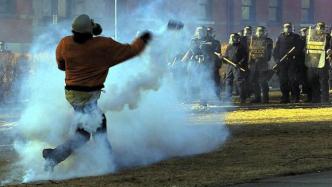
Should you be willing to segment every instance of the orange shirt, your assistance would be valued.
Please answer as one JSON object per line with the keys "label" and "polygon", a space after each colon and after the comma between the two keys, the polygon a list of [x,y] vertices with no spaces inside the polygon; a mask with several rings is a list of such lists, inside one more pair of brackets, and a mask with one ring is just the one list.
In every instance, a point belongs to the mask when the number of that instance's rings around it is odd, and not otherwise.
{"label": "orange shirt", "polygon": [[119,43],[110,38],[104,37],[94,37],[82,44],[75,43],[72,36],[67,36],[62,39],[58,45],[56,51],[56,59],[58,66],[58,68],[64,71],[66,75],[65,82],[67,86],[94,87],[102,87],[106,79],[108,73],[108,69],[111,67],[129,59],[141,53],[145,49],[145,44],[142,39],[137,38],[131,45]]}

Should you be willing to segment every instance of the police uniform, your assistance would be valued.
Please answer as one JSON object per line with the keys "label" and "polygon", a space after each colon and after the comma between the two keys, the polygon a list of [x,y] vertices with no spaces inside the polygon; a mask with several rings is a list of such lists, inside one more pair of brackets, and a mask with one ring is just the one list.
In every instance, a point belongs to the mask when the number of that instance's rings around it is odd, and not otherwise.
{"label": "police uniform", "polygon": [[297,59],[300,55],[301,51],[303,51],[303,45],[301,44],[301,40],[299,35],[292,32],[287,34],[283,32],[278,38],[274,50],[273,54],[275,59],[277,63],[295,46],[295,50],[291,53],[290,53],[288,58],[281,62],[278,70],[278,74],[280,83],[280,89],[282,94],[281,101],[282,103],[286,103],[290,102],[289,94],[291,93],[292,99],[295,102],[299,102],[300,96],[299,79],[300,63],[299,65]]}
{"label": "police uniform", "polygon": [[305,102],[311,102],[312,100],[312,93],[308,78],[308,69],[305,64],[305,53],[304,49],[306,45],[306,36],[300,36],[301,45],[300,49],[303,51],[299,51],[299,54],[297,60],[297,64],[299,64],[299,84],[302,85],[302,93],[307,95]]}
{"label": "police uniform", "polygon": [[[268,61],[270,61],[272,54],[273,43],[272,39],[264,36],[263,37],[251,36],[249,43],[249,58],[248,62],[249,68],[250,73],[249,78],[250,85],[252,90],[251,91],[254,95],[255,99],[251,101],[254,103],[259,102],[269,103],[269,92],[268,77],[267,79],[268,73]],[[262,101],[261,94],[264,96]]]}
{"label": "police uniform", "polygon": [[212,70],[211,78],[213,81],[214,85],[215,93],[218,98],[220,98],[221,88],[221,84],[220,80],[219,69],[221,68],[221,64],[220,59],[214,54],[216,53],[220,53],[221,49],[221,46],[220,41],[217,40],[212,37],[207,37],[207,39],[205,43],[205,45],[203,45],[203,53],[207,53],[204,55],[207,56],[207,59],[211,65]]}
{"label": "police uniform", "polygon": [[[245,87],[246,81],[247,75],[246,77],[246,72],[240,71],[240,69],[231,65],[227,63],[224,63],[226,67],[226,73],[225,80],[226,86],[225,91],[225,95],[227,99],[230,99],[232,95],[232,91],[234,80],[235,82],[235,86],[238,89],[240,97],[240,102],[244,104],[246,97]],[[231,44],[229,45],[228,45],[224,56],[228,59],[235,63],[240,67],[244,69],[247,69],[247,53],[244,47],[240,44]]]}
{"label": "police uniform", "polygon": [[327,57],[326,50],[330,49],[330,37],[327,33],[318,34],[316,30],[309,28],[307,37],[307,41],[305,51],[305,63],[308,69],[308,78],[310,86],[312,90],[312,102],[317,103],[321,102],[324,103],[329,102],[329,70],[330,66],[326,58]]}
{"label": "police uniform", "polygon": [[4,51],[0,52],[0,102],[5,102],[8,98],[10,96],[11,86],[12,88],[13,73],[14,55],[12,52],[8,51]]}
{"label": "police uniform", "polygon": [[[190,54],[191,52],[190,62],[188,66],[189,77],[188,81],[189,91],[199,98],[200,100],[204,100],[209,97],[210,93],[208,89],[206,89],[206,85],[210,85],[209,82],[212,83],[213,88],[215,96],[220,97],[221,88],[220,87],[220,81],[219,70],[221,66],[220,60],[215,54],[215,52],[220,53],[220,43],[219,41],[209,37],[202,38],[195,38],[191,40]],[[203,101],[201,102],[207,102]]]}

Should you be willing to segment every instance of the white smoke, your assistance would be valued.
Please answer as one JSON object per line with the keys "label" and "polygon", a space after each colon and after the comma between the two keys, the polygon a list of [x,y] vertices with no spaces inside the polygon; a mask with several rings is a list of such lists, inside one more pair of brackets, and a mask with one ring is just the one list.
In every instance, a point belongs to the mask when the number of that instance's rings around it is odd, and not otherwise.
{"label": "white smoke", "polygon": [[[117,171],[122,168],[149,164],[173,157],[197,154],[208,152],[220,147],[229,134],[223,123],[214,124],[195,125],[190,122],[190,111],[186,110],[179,98],[183,98],[184,93],[179,89],[179,85],[175,85],[167,70],[166,51],[169,47],[174,51],[182,51],[185,47],[183,40],[173,40],[168,37],[174,37],[179,33],[164,33],[160,32],[164,28],[166,16],[161,18],[155,17],[157,22],[151,29],[159,32],[149,49],[139,57],[111,69],[105,88],[106,92],[102,94],[99,104],[107,116],[108,136],[113,149],[112,153],[108,152],[107,146],[100,141],[103,137],[96,137],[74,153],[71,157],[56,167],[54,172],[50,175],[43,171],[44,160],[41,153],[44,148],[54,147],[64,142],[74,132],[74,115],[73,110],[65,100],[64,93],[64,73],[57,69],[54,53],[56,45],[61,38],[69,33],[69,28],[58,24],[57,29],[53,27],[35,39],[32,46],[31,52],[34,57],[34,73],[25,84],[29,85],[29,102],[22,115],[16,130],[25,138],[15,141],[15,148],[20,158],[18,163],[21,167],[23,175],[21,181],[27,182],[45,179],[64,179],[82,176],[93,176]],[[154,6],[160,6],[160,0],[146,6],[152,11]],[[182,34],[188,35],[191,31],[184,30]],[[127,30],[137,31],[127,26]],[[142,11],[143,7],[136,10]]]}

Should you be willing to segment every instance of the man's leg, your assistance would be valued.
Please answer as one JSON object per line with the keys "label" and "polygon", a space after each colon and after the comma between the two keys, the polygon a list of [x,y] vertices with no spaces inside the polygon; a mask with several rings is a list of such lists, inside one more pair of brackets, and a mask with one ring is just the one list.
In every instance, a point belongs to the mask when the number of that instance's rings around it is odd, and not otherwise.
{"label": "man's leg", "polygon": [[281,98],[280,103],[288,103],[290,102],[289,95],[290,90],[289,85],[289,80],[288,67],[282,67],[278,73],[279,80],[280,86],[280,90],[282,94]]}
{"label": "man's leg", "polygon": [[215,93],[218,99],[221,100],[221,78],[219,74],[219,69],[218,69],[214,71],[213,76],[214,83],[215,89]]}
{"label": "man's leg", "polygon": [[290,89],[292,97],[292,101],[295,103],[301,102],[300,101],[300,81],[299,70],[298,72],[297,67],[292,66],[289,70],[288,73]]}
{"label": "man's leg", "polygon": [[332,87],[332,67],[330,67],[328,71],[329,71],[328,75],[329,73],[328,77],[329,75],[329,88],[331,91]]}
{"label": "man's leg", "polygon": [[227,72],[225,80],[226,85],[225,86],[225,99],[227,102],[231,101],[232,95],[233,86],[233,82],[234,78],[233,71],[232,69],[228,69]]}
{"label": "man's leg", "polygon": [[251,70],[250,68],[249,83],[251,87],[251,90],[254,95],[254,99],[251,100],[251,103],[260,103],[261,101],[261,93],[259,83],[259,72],[257,71],[256,70],[254,66]]}
{"label": "man's leg", "polygon": [[246,79],[245,74],[241,72],[238,69],[235,77],[236,83],[236,85],[239,91],[240,101],[241,104],[244,104],[246,101],[247,94],[246,91]]}
{"label": "man's leg", "polygon": [[262,101],[264,103],[269,103],[269,88],[268,81],[265,75],[266,75],[266,72],[262,71],[261,73],[260,71],[259,82],[261,83],[259,83],[262,93],[263,98]]}
{"label": "man's leg", "polygon": [[303,90],[303,94],[304,92],[307,96],[306,100],[304,101],[307,103],[313,102],[312,101],[312,89],[310,84],[308,72],[308,68],[305,68],[304,73],[304,77]]}
{"label": "man's leg", "polygon": [[329,74],[328,69],[324,68],[320,69],[319,70],[319,80],[321,91],[321,102],[324,103],[329,103]]}
{"label": "man's leg", "polygon": [[312,102],[315,103],[320,103],[320,86],[319,77],[317,76],[317,72],[318,68],[309,68],[308,71],[308,76],[309,84],[311,89],[312,97]]}
{"label": "man's leg", "polygon": [[110,152],[112,151],[112,147],[110,141],[108,140],[107,129],[107,122],[105,114],[103,114],[103,118],[101,127],[98,128],[96,134],[96,136],[98,136],[102,138],[102,140],[107,146]]}
{"label": "man's leg", "polygon": [[66,159],[71,155],[73,151],[79,148],[89,141],[90,137],[90,133],[86,131],[83,129],[77,129],[74,135],[71,137],[64,143],[58,146],[54,149],[44,149],[42,154],[43,154],[44,159],[48,162],[45,169],[48,170],[53,170],[53,167]]}

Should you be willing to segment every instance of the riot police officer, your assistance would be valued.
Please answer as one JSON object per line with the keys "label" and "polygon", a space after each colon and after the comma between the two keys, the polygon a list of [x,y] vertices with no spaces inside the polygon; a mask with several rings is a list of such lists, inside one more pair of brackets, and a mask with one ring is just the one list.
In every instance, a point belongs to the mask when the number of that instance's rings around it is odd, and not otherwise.
{"label": "riot police officer", "polygon": [[[248,25],[243,28],[243,35],[241,36],[240,43],[244,48],[247,53],[247,58],[248,56],[249,46],[249,42],[252,35],[252,27]],[[244,92],[246,93],[247,97],[250,97],[252,89],[251,91],[250,86],[251,85],[247,82],[244,84],[246,85],[244,90],[245,90]],[[250,80],[249,79],[249,73],[247,72],[245,76],[247,76],[246,79],[246,81]],[[244,59],[246,60],[246,64],[248,64],[248,59]]]}
{"label": "riot police officer", "polygon": [[201,44],[206,40],[207,36],[207,32],[206,27],[200,26],[196,28],[194,36],[191,41],[191,43],[188,51],[182,59],[184,62],[189,60],[197,63],[201,63],[204,61],[203,52],[201,49]]}
{"label": "riot police officer", "polygon": [[[269,96],[268,73],[268,63],[270,60],[272,55],[273,43],[272,39],[267,37],[266,30],[264,26],[259,26],[256,30],[255,36],[250,37],[249,46],[249,54],[248,61],[250,75],[249,76],[250,85],[255,98],[250,102],[255,103],[261,103],[259,102],[268,103],[269,101]],[[261,94],[263,97],[262,99]]]}
{"label": "riot police officer", "polygon": [[[219,41],[215,40],[214,37],[213,29],[202,26],[196,28],[195,34],[193,39],[192,39],[190,48],[182,60],[183,61],[189,61],[188,66],[188,83],[187,85],[190,93],[193,93],[194,97],[199,97],[201,102],[205,105],[207,97],[211,97],[211,91],[215,93],[215,96],[220,97],[220,84],[219,71],[220,65],[219,58],[215,54],[215,52],[220,53],[220,45]],[[211,86],[213,87],[213,91],[211,90]]]}
{"label": "riot police officer", "polygon": [[312,93],[308,79],[308,69],[305,64],[305,54],[304,50],[306,43],[307,34],[308,28],[306,27],[304,27],[300,29],[300,38],[303,51],[299,54],[298,61],[300,65],[300,70],[299,75],[300,85],[302,85],[302,93],[305,94],[306,94],[306,99],[304,102],[308,103],[312,101]]}
{"label": "riot police officer", "polygon": [[244,47],[240,44],[240,36],[236,33],[232,33],[229,40],[229,44],[226,49],[224,56],[226,58],[235,63],[238,67],[236,67],[226,62],[224,63],[226,67],[226,71],[225,84],[226,82],[225,94],[226,100],[231,100],[233,84],[235,81],[235,85],[238,89],[240,97],[240,101],[241,103],[245,103],[246,97],[245,86],[247,75],[246,77],[246,72],[240,70],[240,67],[246,70],[247,70],[247,52]]}
{"label": "riot police officer", "polygon": [[215,37],[214,29],[211,27],[207,27],[207,36],[205,44],[202,46],[205,46],[206,47],[202,49],[207,53],[206,56],[209,56],[208,60],[210,60],[212,64],[211,66],[212,68],[212,77],[211,77],[214,82],[214,87],[216,96],[220,99],[221,93],[221,78],[219,72],[220,67],[221,69],[221,64],[220,59],[214,54],[216,53],[220,53],[221,49],[221,46],[220,41],[216,40]]}
{"label": "riot police officer", "polygon": [[[327,59],[329,62],[330,67],[329,72],[329,89],[332,90],[332,65],[331,67],[332,59],[332,55],[330,54],[329,53]],[[332,49],[332,40],[330,40],[330,46]],[[332,29],[330,32],[330,37],[332,37]]]}
{"label": "riot police officer", "polygon": [[13,74],[14,54],[10,51],[6,49],[6,44],[4,41],[0,41],[0,102],[4,102],[7,101],[9,96],[10,96],[10,92],[12,84]]}
{"label": "riot police officer", "polygon": [[305,63],[308,69],[308,78],[310,86],[312,90],[312,103],[329,103],[329,70],[330,66],[328,62],[327,57],[331,53],[330,46],[330,35],[325,32],[326,26],[324,22],[318,22],[314,28],[309,27],[306,43],[305,50]]}
{"label": "riot police officer", "polygon": [[[297,104],[300,100],[299,76],[300,67],[302,62],[296,61],[305,46],[301,45],[301,40],[299,35],[293,32],[293,28],[292,23],[288,22],[283,25],[283,31],[278,38],[274,50],[273,55],[275,60],[279,65],[278,69],[278,73],[280,85],[280,89],[282,94],[280,103],[290,103],[290,94],[291,92],[292,101]],[[286,54],[288,56],[281,63],[280,61]],[[292,48],[296,48],[293,51]]]}
{"label": "riot police officer", "polygon": [[250,39],[252,35],[252,27],[250,26],[245,26],[243,29],[243,35],[241,37],[240,42],[242,46],[246,48],[247,52],[248,50],[249,44],[248,42]]}

